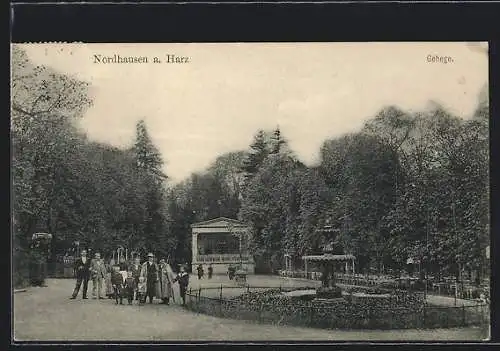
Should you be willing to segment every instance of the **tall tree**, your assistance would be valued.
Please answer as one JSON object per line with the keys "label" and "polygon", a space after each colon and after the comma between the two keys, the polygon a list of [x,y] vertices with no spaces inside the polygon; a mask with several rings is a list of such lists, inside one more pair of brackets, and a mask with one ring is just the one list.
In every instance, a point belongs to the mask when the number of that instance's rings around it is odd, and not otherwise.
{"label": "tall tree", "polygon": [[246,156],[244,151],[239,151],[237,152],[229,152],[218,157],[213,164],[209,167],[208,172],[225,183],[231,195],[236,199],[240,200],[244,179],[244,177],[241,171]]}
{"label": "tall tree", "polygon": [[172,255],[175,246],[174,239],[168,232],[168,216],[166,211],[165,188],[165,181],[167,177],[162,170],[163,161],[159,152],[150,137],[144,120],[140,120],[137,124],[136,129],[136,138],[133,150],[135,154],[137,165],[141,178],[145,185],[146,208],[144,222],[144,231],[143,236],[147,250],[156,251],[159,255],[168,256]]}
{"label": "tall tree", "polygon": [[149,175],[160,181],[166,180],[167,176],[162,172],[163,161],[160,153],[157,148],[153,143],[150,137],[144,120],[140,120],[136,126],[136,139],[134,149],[137,161],[137,166]]}
{"label": "tall tree", "polygon": [[13,197],[14,267],[16,271],[26,260],[28,239],[34,231],[43,231],[54,230],[54,208],[58,199],[59,184],[66,159],[77,146],[79,137],[73,124],[92,103],[88,95],[88,84],[54,71],[46,66],[34,66],[25,52],[15,44],[12,48],[11,103],[11,138],[13,155],[11,171],[14,192]]}
{"label": "tall tree", "polygon": [[300,213],[300,197],[298,192],[296,171],[304,170],[305,166],[292,157],[284,155],[273,155],[266,160],[247,186],[240,213],[240,218],[251,225],[253,233],[250,248],[257,261],[270,263],[269,269],[273,270],[279,267],[282,263],[284,251],[294,248],[297,234],[298,220]]}
{"label": "tall tree", "polygon": [[266,134],[263,130],[259,130],[255,136],[253,142],[250,146],[250,151],[244,161],[242,169],[244,173],[245,179],[248,181],[257,173],[260,167],[266,159],[270,152],[270,149],[267,140]]}
{"label": "tall tree", "polygon": [[376,265],[380,266],[386,253],[386,241],[380,228],[382,219],[392,207],[395,200],[395,193],[394,180],[400,171],[397,155],[392,149],[379,138],[365,134],[356,134],[346,136],[340,139],[326,142],[322,149],[322,158],[321,167],[331,188],[331,192],[334,197],[329,211],[341,220],[338,224],[341,230],[341,239],[344,249],[357,257],[359,269],[367,268],[371,261]]}
{"label": "tall tree", "polygon": [[280,130],[279,125],[273,132],[270,138],[270,153],[273,154],[280,154],[280,153],[289,151],[287,147],[288,146],[287,142],[283,137]]}

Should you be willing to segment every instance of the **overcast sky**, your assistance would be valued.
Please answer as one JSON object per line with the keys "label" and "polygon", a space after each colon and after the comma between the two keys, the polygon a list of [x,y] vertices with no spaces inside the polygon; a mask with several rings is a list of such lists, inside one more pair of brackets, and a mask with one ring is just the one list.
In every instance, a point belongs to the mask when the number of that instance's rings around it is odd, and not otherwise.
{"label": "overcast sky", "polygon": [[[45,64],[59,71],[90,82],[94,106],[88,110],[81,123],[90,138],[117,146],[127,146],[133,143],[136,123],[140,118],[145,120],[153,140],[166,162],[165,169],[173,182],[180,181],[194,171],[201,171],[223,152],[247,149],[257,129],[273,129],[278,125],[299,158],[307,164],[317,162],[320,145],[326,139],[357,130],[384,105],[393,104],[406,109],[418,110],[426,107],[429,100],[438,101],[457,115],[468,117],[474,110],[479,92],[488,81],[487,53],[464,43],[333,43],[259,44],[35,44],[23,46],[35,64]],[[158,57],[163,60],[167,54],[190,57],[190,62],[183,64],[94,64],[93,54],[131,56]],[[448,64],[427,62],[428,54],[452,57],[453,62]]]}

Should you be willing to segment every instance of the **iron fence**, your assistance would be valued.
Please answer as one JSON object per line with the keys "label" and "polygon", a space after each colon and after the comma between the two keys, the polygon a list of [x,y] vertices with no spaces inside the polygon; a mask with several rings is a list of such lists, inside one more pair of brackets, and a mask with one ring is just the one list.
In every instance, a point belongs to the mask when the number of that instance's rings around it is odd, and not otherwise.
{"label": "iron fence", "polygon": [[279,308],[274,304],[258,302],[252,303],[245,303],[233,298],[247,292],[263,290],[287,291],[296,289],[278,287],[245,286],[247,287],[221,287],[202,288],[188,291],[186,298],[187,308],[194,311],[219,317],[255,321],[261,323],[278,324],[333,329],[416,329],[449,328],[489,325],[489,304],[478,304],[471,306],[454,306],[450,307],[426,305],[418,311],[405,308],[396,308],[388,310],[377,309],[364,311],[362,316],[352,316],[352,318],[346,318],[337,314],[338,311],[335,306],[316,306],[312,304],[307,306],[298,306],[294,304],[283,305]]}
{"label": "iron fence", "polygon": [[[433,295],[449,297],[456,297],[460,299],[477,300],[481,299],[481,294],[485,292],[485,287],[481,286],[472,286],[464,284],[448,283],[444,282],[440,283],[434,283],[427,281],[427,293]],[[401,289],[422,291],[426,290],[425,282],[411,287],[407,286],[403,282],[399,283],[393,280],[381,278],[376,276],[369,277],[359,274],[354,275],[348,274],[336,274],[335,281],[339,284],[364,287],[386,286],[392,289],[397,287]],[[321,280],[321,272],[309,271],[311,272],[297,271],[280,271],[280,275],[293,278],[299,278],[311,280]]]}
{"label": "iron fence", "polygon": [[50,278],[74,278],[74,267],[72,263],[73,262],[66,263],[54,262],[51,262],[47,263],[47,276]]}

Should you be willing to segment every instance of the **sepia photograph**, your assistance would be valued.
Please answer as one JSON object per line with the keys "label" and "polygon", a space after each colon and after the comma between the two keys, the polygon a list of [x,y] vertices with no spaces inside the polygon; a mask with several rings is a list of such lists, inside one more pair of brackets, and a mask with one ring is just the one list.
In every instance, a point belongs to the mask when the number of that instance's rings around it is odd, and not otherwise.
{"label": "sepia photograph", "polygon": [[146,342],[423,341],[486,341],[490,339],[490,219],[488,42],[311,42],[307,43],[196,43],[140,44],[32,43],[11,45],[11,137],[12,342]]}

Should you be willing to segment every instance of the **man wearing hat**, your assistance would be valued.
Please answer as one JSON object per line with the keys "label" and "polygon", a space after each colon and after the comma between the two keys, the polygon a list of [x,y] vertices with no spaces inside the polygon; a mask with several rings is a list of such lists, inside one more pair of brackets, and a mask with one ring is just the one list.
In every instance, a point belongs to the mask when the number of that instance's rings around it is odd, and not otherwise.
{"label": "man wearing hat", "polygon": [[77,279],[75,288],[72,295],[69,299],[75,299],[78,294],[81,285],[83,280],[83,285],[82,298],[87,300],[87,296],[88,283],[90,276],[90,270],[91,260],[87,256],[87,251],[82,249],[81,253],[81,257],[76,260],[74,266],[76,278]]}
{"label": "man wearing hat", "polygon": [[147,262],[143,263],[140,276],[145,278],[147,288],[146,295],[149,299],[150,305],[153,301],[153,298],[156,294],[156,285],[159,279],[158,275],[159,271],[157,264],[154,261],[154,256],[151,252],[147,256]]}

